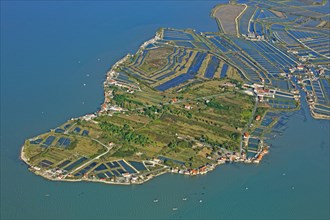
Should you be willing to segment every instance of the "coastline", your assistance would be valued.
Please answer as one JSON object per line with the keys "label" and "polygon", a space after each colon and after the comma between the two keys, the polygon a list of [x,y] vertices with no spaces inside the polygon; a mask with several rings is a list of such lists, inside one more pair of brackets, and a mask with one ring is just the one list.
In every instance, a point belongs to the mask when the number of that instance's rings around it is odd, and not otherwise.
{"label": "coastline", "polygon": [[[120,177],[120,181],[116,181],[116,178],[107,181],[103,178],[98,180],[95,176],[91,178],[85,177],[75,179],[71,178],[74,172],[84,167],[88,163],[96,159],[96,160],[110,151],[97,155],[98,156],[73,170],[72,172],[67,173],[66,169],[62,170],[57,167],[50,171],[31,164],[25,154],[25,146],[23,145],[21,149],[20,157],[29,167],[29,169],[37,175],[41,176],[48,180],[57,181],[78,182],[82,181],[93,182],[100,182],[108,184],[128,185],[135,184],[141,184],[156,177],[165,173],[175,173],[193,176],[198,175],[203,175],[215,169],[219,165],[227,163],[241,162],[246,163],[253,163],[257,164],[261,161],[263,156],[268,153],[269,146],[265,146],[264,144],[258,144],[257,149],[249,152],[255,153],[253,157],[248,158],[247,155],[248,150],[242,154],[242,141],[248,146],[249,137],[245,141],[245,132],[248,136],[247,129],[252,126],[252,121],[255,119],[258,100],[257,92],[252,95],[256,98],[255,107],[246,128],[241,133],[241,137],[239,153],[233,150],[231,151],[227,151],[225,155],[218,154],[217,159],[212,158],[212,162],[209,163],[203,162],[204,164],[198,168],[190,169],[185,166],[179,169],[178,167],[174,168],[166,165],[163,163],[157,162],[165,169],[161,172],[154,174],[154,171],[143,178],[144,173],[139,173],[135,176],[125,177],[127,176]],[[142,52],[148,45],[154,43],[163,37],[163,30],[161,31],[157,31],[154,37],[144,42],[139,48],[135,55],[128,54],[116,62],[106,73],[106,78],[103,83],[104,91],[104,101],[100,108],[100,110],[94,113],[90,118],[94,117],[98,114],[107,111],[107,103],[108,105],[107,94],[112,95],[112,89],[106,90],[106,89],[110,81],[114,80],[119,74],[118,69],[123,64],[129,59]],[[239,20],[238,20],[248,7],[246,4],[241,4],[246,7],[235,17],[236,30],[238,35],[238,27]],[[313,109],[310,109],[312,117],[318,119],[328,119],[328,117],[320,115],[314,112]],[[212,16],[215,17],[217,22],[222,23],[213,15],[216,9],[223,5],[217,5],[212,11]],[[112,108],[117,108],[123,109],[117,106],[109,106]],[[87,115],[79,117],[79,119],[89,116]],[[57,171],[60,171],[60,175],[57,175]],[[254,136],[256,140],[259,136]],[[139,86],[135,86],[140,90]],[[283,109],[279,111],[287,111]],[[131,181],[134,177],[134,182]],[[255,84],[257,88],[259,85]],[[102,142],[101,145],[105,146]]]}
{"label": "coastline", "polygon": [[28,165],[28,169],[35,174],[44,178],[51,181],[75,182],[90,182],[103,183],[113,185],[139,185],[144,183],[154,178],[167,173],[179,174],[183,175],[190,176],[204,175],[212,171],[221,165],[228,163],[234,163],[257,164],[261,161],[263,156],[268,153],[269,146],[265,147],[263,151],[258,154],[257,158],[252,160],[248,159],[243,159],[239,157],[235,157],[231,156],[218,161],[217,163],[210,164],[204,165],[202,171],[194,169],[188,169],[184,170],[176,168],[172,168],[164,165],[164,170],[158,173],[150,175],[149,173],[148,177],[142,180],[132,182],[131,180],[123,182],[117,181],[108,181],[100,179],[81,178],[77,179],[53,178],[48,175],[44,175],[44,173],[40,172],[37,167],[32,166],[28,161],[25,155],[24,150],[24,144],[21,149],[20,158],[23,161]]}
{"label": "coastline", "polygon": [[[28,165],[28,169],[32,172],[39,176],[41,176],[46,179],[52,181],[80,182],[82,181],[91,182],[98,182],[108,184],[119,185],[123,185],[142,184],[156,177],[166,173],[170,173],[181,174],[191,176],[204,175],[213,170],[219,165],[230,163],[235,163],[239,162],[243,163],[248,164],[252,163],[257,164],[261,161],[264,154],[268,153],[269,146],[262,146],[260,150],[256,154],[255,158],[246,158],[246,156],[239,155],[235,155],[235,153],[224,156],[213,163],[209,164],[210,163],[205,164],[199,168],[195,169],[185,169],[173,168],[160,164],[166,168],[166,169],[160,173],[152,174],[149,177],[139,181],[131,182],[131,180],[123,182],[107,181],[100,179],[83,178],[75,179],[66,179],[66,175],[64,178],[54,178],[49,175],[46,175],[48,171],[41,172],[40,168],[32,166],[32,164],[28,162],[28,160],[25,155],[24,150],[25,146],[23,145],[21,149],[21,153],[20,158]],[[100,106],[100,110],[92,114],[102,113],[102,105],[106,104],[106,92],[105,88],[107,83],[111,80],[114,75],[117,74],[116,70],[119,66],[127,61],[132,55],[128,53],[114,64],[111,67],[106,73],[106,78],[103,83],[104,91],[104,103]],[[161,33],[157,32],[154,37],[144,42],[139,48],[136,54],[140,53],[147,45],[155,41],[160,38]],[[77,117],[78,118],[83,118],[88,115]]]}

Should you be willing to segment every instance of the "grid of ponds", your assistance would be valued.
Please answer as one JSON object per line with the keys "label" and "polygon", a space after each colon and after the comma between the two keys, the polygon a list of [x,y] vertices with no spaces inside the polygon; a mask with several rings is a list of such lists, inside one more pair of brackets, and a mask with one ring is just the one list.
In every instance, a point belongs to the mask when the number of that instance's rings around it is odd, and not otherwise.
{"label": "grid of ponds", "polygon": [[52,144],[55,139],[55,137],[53,136],[48,136],[44,142],[42,143],[41,147],[47,148]]}
{"label": "grid of ponds", "polygon": [[30,141],[30,144],[38,145],[39,144],[44,140],[40,138],[39,139],[33,140]]}
{"label": "grid of ponds", "polygon": [[182,161],[177,160],[162,156],[158,156],[158,159],[164,162],[169,161],[171,161],[179,165],[184,165],[184,162]]}
{"label": "grid of ponds", "polygon": [[204,77],[211,79],[213,78],[216,71],[220,63],[219,59],[218,59],[214,56],[213,55],[209,62],[205,72]]}
{"label": "grid of ponds", "polygon": [[182,40],[189,41],[194,40],[194,39],[191,34],[186,33],[182,31],[176,30],[164,29],[163,32],[163,39],[166,40]]}
{"label": "grid of ponds", "polygon": [[221,70],[220,77],[221,78],[225,78],[227,74],[228,66],[229,68],[228,64],[224,63]]}
{"label": "grid of ponds", "polygon": [[97,165],[97,162],[92,162],[92,163],[82,169],[73,175],[77,177],[78,176],[82,176],[88,172],[90,170]]}
{"label": "grid of ponds", "polygon": [[81,157],[81,158],[77,160],[68,166],[63,169],[63,170],[70,171],[75,167],[81,164],[87,160],[87,158],[85,157]]}
{"label": "grid of ponds", "polygon": [[145,166],[142,162],[132,161],[128,161],[136,170],[141,171],[147,170],[147,168]]}
{"label": "grid of ponds", "polygon": [[66,160],[64,161],[58,165],[56,166],[60,168],[64,167],[70,163],[71,163],[71,160]]}
{"label": "grid of ponds", "polygon": [[256,7],[254,6],[248,6],[248,7],[244,12],[242,16],[240,17],[239,22],[239,30],[241,34],[243,34],[247,35],[248,33],[248,26],[250,19],[253,15],[256,9]]}
{"label": "grid of ponds", "polygon": [[128,173],[133,174],[137,172],[124,161],[123,160],[119,160],[118,162]]}
{"label": "grid of ponds", "polygon": [[50,161],[43,159],[45,160],[43,160],[40,162],[39,163],[40,166],[45,168],[50,166],[54,163]]}
{"label": "grid of ponds", "polygon": [[89,135],[89,131],[87,130],[83,130],[82,134],[80,135],[84,136],[88,136]]}
{"label": "grid of ponds", "polygon": [[65,130],[60,128],[56,128],[55,131],[55,133],[64,133]]}
{"label": "grid of ponds", "polygon": [[55,144],[59,147],[63,147],[66,148],[70,143],[70,139],[68,138],[61,137],[57,142],[57,144]]}

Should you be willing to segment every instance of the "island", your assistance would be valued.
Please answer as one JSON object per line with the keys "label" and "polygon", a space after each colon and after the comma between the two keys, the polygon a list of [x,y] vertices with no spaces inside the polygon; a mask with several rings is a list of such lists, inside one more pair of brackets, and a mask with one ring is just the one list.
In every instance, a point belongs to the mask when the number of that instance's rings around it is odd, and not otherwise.
{"label": "island", "polygon": [[308,7],[300,7],[297,2],[255,1],[240,4],[234,2],[215,6],[211,13],[218,25],[218,32],[198,32],[192,29],[181,30],[169,28],[160,28],[153,38],[143,43],[136,54],[128,54],[110,68],[104,82],[104,102],[96,112],[72,119],[48,132],[26,140],[21,150],[21,158],[34,173],[50,180],[63,181],[92,181],[113,184],[141,184],[159,175],[169,172],[193,176],[205,174],[221,164],[240,162],[248,164],[258,164],[271,148],[266,140],[284,132],[291,113],[299,109],[302,102],[308,103],[312,117],[330,120],[329,61],[330,55],[328,14],[324,1],[314,2]]}

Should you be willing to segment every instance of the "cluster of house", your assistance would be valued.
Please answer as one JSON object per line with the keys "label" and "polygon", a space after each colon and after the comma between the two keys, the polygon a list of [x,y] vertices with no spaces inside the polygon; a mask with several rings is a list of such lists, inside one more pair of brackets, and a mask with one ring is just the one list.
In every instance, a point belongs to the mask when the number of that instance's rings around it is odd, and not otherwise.
{"label": "cluster of house", "polygon": [[198,168],[194,169],[183,169],[178,167],[172,168],[170,168],[170,171],[173,173],[177,173],[187,175],[194,175],[205,174],[210,171],[214,169],[216,167],[213,165],[208,163]]}
{"label": "cluster of house", "polygon": [[85,177],[93,180],[106,181],[114,182],[129,183],[135,183],[142,182],[142,177],[134,175],[128,173],[124,173],[123,172],[122,177],[116,177],[108,178],[104,177],[100,178],[93,174],[88,177],[88,175]]}
{"label": "cluster of house", "polygon": [[242,34],[243,37],[245,37],[245,39],[255,41],[265,40],[264,35],[258,35],[258,34],[254,32],[250,32],[246,35],[247,34]]}
{"label": "cluster of house", "polygon": [[[43,176],[49,179],[57,179],[62,180],[60,179],[65,179],[65,178],[67,175],[67,171],[59,169],[60,168],[53,168],[55,169],[50,169],[43,171],[42,172],[42,176]],[[35,166],[33,167],[32,167],[36,172],[41,171],[41,168]]]}
{"label": "cluster of house", "polygon": [[316,59],[316,56],[310,53],[304,54],[305,55],[300,54],[300,56],[298,51],[293,49],[289,49],[288,51],[287,49],[287,52],[298,56],[299,61],[304,62],[305,62],[309,60]]}
{"label": "cluster of house", "polygon": [[95,114],[88,114],[84,116],[82,116],[82,118],[83,120],[88,121],[89,121],[97,117],[97,115]]}
{"label": "cluster of house", "polygon": [[253,163],[259,163],[262,159],[264,155],[268,153],[268,148],[263,148],[261,152],[258,153],[256,157],[251,160]]}
{"label": "cluster of house", "polygon": [[249,95],[253,96],[256,94],[259,102],[263,102],[264,101],[264,97],[274,98],[275,96],[276,90],[266,89],[265,86],[260,84],[254,83],[253,84],[245,83],[242,87],[243,89],[247,89],[244,92]]}
{"label": "cluster of house", "polygon": [[290,73],[293,73],[297,71],[302,71],[306,68],[305,67],[304,65],[296,65],[298,66],[289,68]]}

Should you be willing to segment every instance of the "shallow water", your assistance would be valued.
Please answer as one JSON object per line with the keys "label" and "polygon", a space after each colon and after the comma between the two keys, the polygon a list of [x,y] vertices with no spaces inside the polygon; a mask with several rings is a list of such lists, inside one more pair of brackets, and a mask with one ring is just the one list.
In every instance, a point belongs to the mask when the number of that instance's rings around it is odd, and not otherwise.
{"label": "shallow water", "polygon": [[[102,1],[95,3],[84,1],[76,2],[48,1],[43,3],[37,2],[1,2],[1,218],[34,219],[85,218],[115,219],[122,218],[180,218],[193,219],[208,218],[212,219],[227,218],[233,219],[252,218],[293,218],[298,219],[329,218],[329,122],[311,119],[305,102],[302,110],[290,117],[285,134],[271,141],[272,147],[270,152],[259,165],[232,164],[219,167],[214,171],[204,176],[192,177],[170,174],[166,174],[144,184],[136,186],[115,186],[96,183],[78,183],[50,182],[29,172],[19,158],[20,148],[24,140],[53,128],[71,118],[95,111],[103,100],[103,91],[102,84],[107,69],[127,53],[134,53],[142,42],[151,38],[159,27],[194,28],[204,31],[216,31],[216,24],[209,16],[209,12],[216,2],[193,1],[171,2],[108,2]],[[155,198],[160,202],[154,203]]]}

